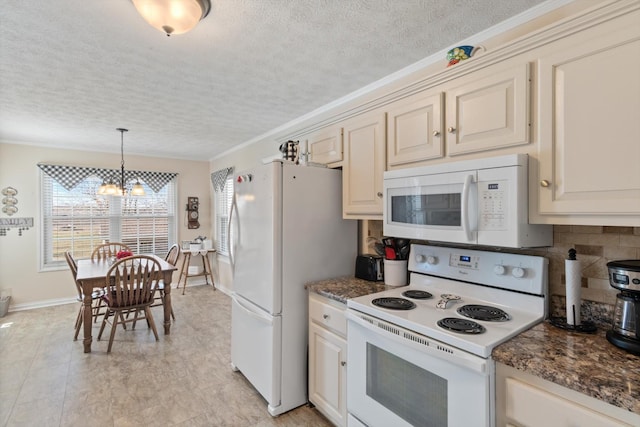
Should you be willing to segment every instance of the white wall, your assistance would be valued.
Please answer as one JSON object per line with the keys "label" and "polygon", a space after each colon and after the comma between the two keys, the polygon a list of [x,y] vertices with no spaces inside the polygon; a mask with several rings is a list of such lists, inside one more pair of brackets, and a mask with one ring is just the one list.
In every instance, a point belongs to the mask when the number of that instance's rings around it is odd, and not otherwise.
{"label": "white wall", "polygon": [[[13,144],[6,142],[0,142],[0,189],[9,186],[16,188],[19,192],[17,196],[19,212],[12,217],[34,217],[34,228],[24,231],[20,237],[17,229],[10,229],[5,236],[0,236],[0,289],[11,288],[12,298],[10,310],[40,306],[75,299],[76,293],[70,272],[67,268],[61,271],[39,272],[40,218],[39,167],[35,166],[39,163],[66,164],[76,166],[89,166],[107,168],[118,168],[120,164],[120,154],[89,152]],[[125,162],[126,169],[178,172],[178,200],[180,217],[178,223],[178,243],[182,240],[191,240],[199,235],[212,236],[210,190],[212,186],[209,177],[209,163],[205,161],[193,161],[126,155]],[[200,197],[200,229],[188,230],[184,218],[184,209],[188,195]],[[173,276],[174,284],[178,279],[178,271]],[[0,213],[1,218],[9,218],[6,214]]]}

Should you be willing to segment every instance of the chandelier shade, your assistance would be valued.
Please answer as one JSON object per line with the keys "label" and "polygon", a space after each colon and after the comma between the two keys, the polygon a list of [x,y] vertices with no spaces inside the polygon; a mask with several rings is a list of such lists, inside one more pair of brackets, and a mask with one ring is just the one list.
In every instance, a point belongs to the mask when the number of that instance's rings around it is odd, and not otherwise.
{"label": "chandelier shade", "polygon": [[169,36],[175,34],[183,34],[193,29],[198,23],[202,19],[207,16],[211,8],[210,0],[132,0],[133,3],[139,14],[153,27],[165,33]]}
{"label": "chandelier shade", "polygon": [[104,180],[97,191],[97,195],[128,196],[126,195],[137,196],[144,196],[145,192],[143,187],[138,178],[137,177],[135,183],[130,190],[127,190],[127,181],[125,177],[124,148],[124,143],[123,138],[124,132],[128,132],[128,129],[120,128],[115,129],[121,133],[121,159],[120,180],[119,184],[115,182],[111,176],[108,180]]}

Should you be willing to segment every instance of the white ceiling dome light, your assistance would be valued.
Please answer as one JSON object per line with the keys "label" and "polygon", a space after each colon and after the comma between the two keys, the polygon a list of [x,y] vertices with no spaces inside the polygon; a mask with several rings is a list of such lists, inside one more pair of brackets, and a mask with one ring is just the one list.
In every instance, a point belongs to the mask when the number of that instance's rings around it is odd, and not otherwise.
{"label": "white ceiling dome light", "polygon": [[175,34],[183,34],[193,29],[198,23],[202,19],[207,16],[211,8],[210,0],[131,0],[142,17],[153,27],[165,33],[169,36]]}

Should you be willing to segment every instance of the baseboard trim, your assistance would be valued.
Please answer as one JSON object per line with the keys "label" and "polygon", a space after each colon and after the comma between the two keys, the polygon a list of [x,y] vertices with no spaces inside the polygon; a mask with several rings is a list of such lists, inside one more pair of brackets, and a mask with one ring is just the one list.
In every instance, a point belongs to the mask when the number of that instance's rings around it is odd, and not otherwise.
{"label": "baseboard trim", "polygon": [[[74,303],[77,303],[77,299],[72,297],[68,298],[64,298],[45,300],[28,303],[10,305],[7,313],[15,312],[56,306]],[[207,285],[207,282],[203,279],[195,279],[187,282],[187,288],[197,286]],[[215,287],[219,290],[227,295],[230,295],[230,291],[225,288]],[[172,286],[172,293],[175,293],[182,289],[182,284],[179,289]],[[211,286],[210,282],[207,286]]]}

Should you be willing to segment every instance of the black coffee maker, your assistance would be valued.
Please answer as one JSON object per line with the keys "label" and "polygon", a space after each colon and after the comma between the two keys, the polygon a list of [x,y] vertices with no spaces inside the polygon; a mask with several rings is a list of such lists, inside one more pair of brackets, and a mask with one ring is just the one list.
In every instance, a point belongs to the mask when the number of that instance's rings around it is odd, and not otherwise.
{"label": "black coffee maker", "polygon": [[621,291],[616,297],[616,301],[612,324],[612,329],[606,332],[607,340],[616,346],[626,350],[633,354],[640,355],[640,260],[622,260],[607,263],[609,275],[610,285],[615,288]]}

